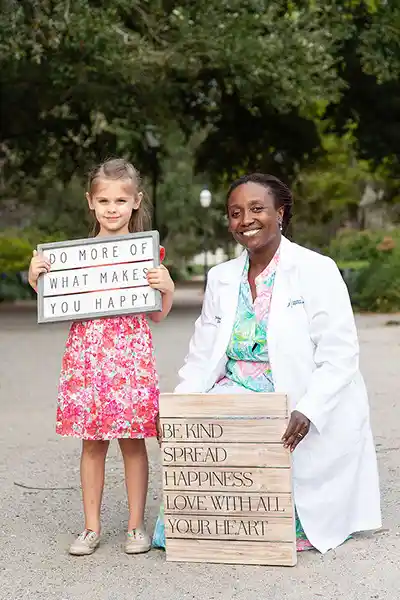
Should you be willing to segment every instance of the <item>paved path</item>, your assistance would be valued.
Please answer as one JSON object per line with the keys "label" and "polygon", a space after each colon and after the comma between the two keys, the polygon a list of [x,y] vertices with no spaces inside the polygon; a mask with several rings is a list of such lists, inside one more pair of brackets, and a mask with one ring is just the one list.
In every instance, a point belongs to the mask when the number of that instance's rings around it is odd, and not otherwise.
{"label": "paved path", "polygon": [[[73,535],[80,531],[82,526],[79,480],[79,441],[57,438],[54,432],[56,386],[67,326],[36,326],[34,313],[28,310],[8,311],[3,308],[0,312],[0,392],[1,414],[0,441],[0,600],[120,600],[124,599],[139,600],[253,600],[304,600],[331,599],[360,600],[397,598],[400,578],[400,525],[399,511],[400,489],[400,402],[399,395],[400,327],[385,326],[386,317],[360,317],[358,321],[362,350],[362,364],[371,395],[373,422],[379,456],[383,495],[384,529],[375,535],[361,536],[325,556],[313,552],[301,555],[297,568],[277,568],[180,564],[166,563],[164,553],[157,551],[136,558],[126,556],[121,550],[126,522],[126,505],[122,465],[116,444],[112,445],[107,464],[107,476],[103,516],[104,539],[101,546],[93,557],[75,558],[68,556],[66,549]],[[198,310],[200,294],[187,293],[180,305],[163,324],[154,327],[162,391],[172,391],[177,369],[181,364]],[[150,530],[154,524],[160,500],[160,463],[157,445],[150,441],[151,473],[147,520]]]}

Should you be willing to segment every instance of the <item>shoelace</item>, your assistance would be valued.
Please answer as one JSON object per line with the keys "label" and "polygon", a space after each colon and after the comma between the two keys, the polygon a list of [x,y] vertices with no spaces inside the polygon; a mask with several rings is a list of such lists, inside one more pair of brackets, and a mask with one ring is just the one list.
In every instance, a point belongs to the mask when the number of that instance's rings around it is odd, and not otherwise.
{"label": "shoelace", "polygon": [[87,538],[89,542],[90,541],[92,540],[96,537],[96,533],[90,530],[84,530],[78,537],[78,539],[81,541],[85,541]]}
{"label": "shoelace", "polygon": [[145,536],[144,535],[140,530],[133,529],[132,531],[128,532],[128,534],[129,536],[134,538],[135,539],[143,540]]}

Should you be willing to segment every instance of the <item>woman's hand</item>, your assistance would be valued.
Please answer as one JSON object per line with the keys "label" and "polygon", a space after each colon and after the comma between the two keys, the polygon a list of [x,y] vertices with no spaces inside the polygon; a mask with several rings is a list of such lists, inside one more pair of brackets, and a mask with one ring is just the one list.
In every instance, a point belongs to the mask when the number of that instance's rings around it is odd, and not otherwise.
{"label": "woman's hand", "polygon": [[285,448],[289,448],[292,453],[296,447],[304,438],[308,434],[310,427],[310,422],[308,418],[299,411],[293,411],[291,415],[289,423],[285,433],[282,438]]}
{"label": "woman's hand", "polygon": [[159,291],[163,294],[173,293],[175,288],[174,283],[170,275],[168,269],[164,265],[160,265],[160,266],[149,270],[147,274],[147,280],[150,287]]}
{"label": "woman's hand", "polygon": [[37,282],[39,277],[42,273],[46,273],[50,271],[51,267],[50,261],[41,254],[40,255],[35,249],[33,252],[33,256],[31,260],[29,269],[28,278],[29,283],[34,290],[37,291]]}

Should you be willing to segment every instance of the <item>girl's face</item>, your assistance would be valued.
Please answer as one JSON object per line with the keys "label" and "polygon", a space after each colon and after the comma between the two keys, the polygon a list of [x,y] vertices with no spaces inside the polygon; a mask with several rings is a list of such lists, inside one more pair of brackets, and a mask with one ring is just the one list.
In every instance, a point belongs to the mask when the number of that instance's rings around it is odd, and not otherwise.
{"label": "girl's face", "polygon": [[232,233],[235,240],[251,252],[256,252],[261,251],[267,247],[272,243],[280,239],[280,231],[279,224],[283,217],[283,207],[276,209],[274,198],[269,189],[262,185],[252,182],[248,182],[237,187],[231,194],[228,201],[228,213],[229,229]]}
{"label": "girl's face", "polygon": [[90,209],[94,211],[97,220],[100,226],[100,230],[99,235],[116,235],[129,233],[129,222],[133,211],[138,209],[141,203],[142,195],[137,193],[134,185],[131,180],[109,180],[100,178],[94,183],[91,193],[87,193],[86,196]]}

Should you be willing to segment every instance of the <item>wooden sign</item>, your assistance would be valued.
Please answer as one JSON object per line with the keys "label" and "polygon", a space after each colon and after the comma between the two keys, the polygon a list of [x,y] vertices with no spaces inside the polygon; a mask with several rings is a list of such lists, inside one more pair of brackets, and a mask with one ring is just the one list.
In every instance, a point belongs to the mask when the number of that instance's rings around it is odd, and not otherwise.
{"label": "wooden sign", "polygon": [[78,320],[161,310],[162,304],[160,293],[149,287],[146,277],[148,270],[160,264],[160,249],[158,232],[152,231],[113,237],[105,237],[43,244],[38,246],[37,250],[48,258],[51,264],[51,271],[41,276],[38,282],[38,323],[44,323],[69,320]]}
{"label": "wooden sign", "polygon": [[297,560],[294,507],[292,489],[290,451],[284,448],[281,439],[287,425],[289,415],[286,395],[257,393],[248,395],[174,394],[162,394],[160,400],[160,419],[162,436],[163,487],[167,561],[226,563],[295,566]]}

